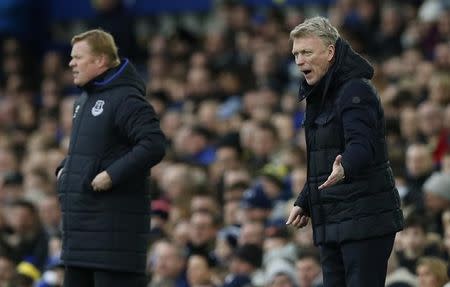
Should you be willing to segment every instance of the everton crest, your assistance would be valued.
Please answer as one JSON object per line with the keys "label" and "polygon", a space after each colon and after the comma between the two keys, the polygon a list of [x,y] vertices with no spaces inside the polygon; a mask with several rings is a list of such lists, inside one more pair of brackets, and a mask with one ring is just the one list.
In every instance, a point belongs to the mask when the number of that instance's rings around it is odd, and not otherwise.
{"label": "everton crest", "polygon": [[103,105],[106,103],[102,100],[97,100],[94,106],[93,108],[92,106],[91,112],[93,116],[97,116],[101,114],[103,111]]}

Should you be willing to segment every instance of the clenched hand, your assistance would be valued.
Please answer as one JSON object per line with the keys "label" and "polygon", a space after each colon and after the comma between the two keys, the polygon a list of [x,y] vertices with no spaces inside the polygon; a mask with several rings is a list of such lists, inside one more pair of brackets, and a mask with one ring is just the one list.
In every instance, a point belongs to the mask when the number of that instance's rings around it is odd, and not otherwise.
{"label": "clenched hand", "polygon": [[109,190],[112,186],[112,181],[109,175],[106,171],[103,171],[97,175],[93,180],[91,183],[91,185],[94,191],[104,191]]}

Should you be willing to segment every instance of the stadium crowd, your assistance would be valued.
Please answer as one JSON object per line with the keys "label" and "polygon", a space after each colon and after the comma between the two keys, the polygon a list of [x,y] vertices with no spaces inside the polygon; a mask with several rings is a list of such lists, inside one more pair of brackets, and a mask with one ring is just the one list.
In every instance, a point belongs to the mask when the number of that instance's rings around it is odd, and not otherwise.
{"label": "stadium crowd", "polygon": [[[442,287],[448,282],[447,267],[450,254],[450,2],[443,0],[408,1],[336,0],[327,5],[286,6],[281,4],[269,6],[246,5],[240,1],[216,1],[210,12],[168,15],[136,21],[111,0],[111,7],[99,5],[97,16],[75,28],[101,27],[115,36],[121,56],[133,59],[147,84],[147,98],[159,115],[161,127],[168,140],[166,158],[151,171],[151,243],[148,250],[148,287],[182,287],[215,286],[321,287],[321,272],[318,252],[312,241],[312,228],[293,230],[285,226],[287,215],[306,179],[305,145],[302,124],[305,103],[298,100],[298,85],[301,75],[291,53],[289,32],[307,17],[320,14],[328,17],[354,49],[369,59],[376,70],[374,81],[385,110],[389,154],[405,217],[405,229],[397,235],[389,264],[386,286]],[[0,63],[0,287],[61,286],[64,269],[59,260],[61,215],[56,187],[55,170],[67,152],[73,114],[73,102],[80,92],[73,84],[68,62],[70,52],[66,45],[50,45],[37,58],[32,48],[12,35],[2,37]],[[66,32],[67,46],[73,35]]]}

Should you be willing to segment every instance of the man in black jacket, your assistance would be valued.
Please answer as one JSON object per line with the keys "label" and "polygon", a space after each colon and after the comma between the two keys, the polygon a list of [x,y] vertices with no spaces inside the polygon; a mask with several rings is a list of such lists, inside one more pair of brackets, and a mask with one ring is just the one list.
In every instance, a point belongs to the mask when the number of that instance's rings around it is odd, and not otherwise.
{"label": "man in black jacket", "polygon": [[150,206],[147,180],[150,168],[160,162],[165,153],[165,138],[159,127],[159,122],[152,107],[145,99],[145,85],[130,62],[126,59],[121,61],[118,56],[116,45],[112,36],[101,30],[91,30],[73,37],[70,66],[72,70],[75,84],[83,90],[82,95],[74,102],[73,123],[68,154],[57,170],[57,188],[63,215],[63,248],[61,258],[66,267],[65,287],[93,286],[97,287],[132,286],[140,287],[145,286],[145,268],[149,234]]}
{"label": "man in black jacket", "polygon": [[380,286],[384,286],[388,258],[391,252],[396,232],[403,228],[403,217],[400,207],[399,196],[394,184],[393,174],[388,161],[386,147],[384,117],[380,101],[370,81],[374,72],[370,64],[363,58],[352,50],[348,43],[341,38],[337,30],[323,17],[314,17],[295,27],[290,34],[293,45],[292,50],[296,63],[304,76],[300,86],[300,99],[306,99],[307,107],[304,125],[307,145],[307,181],[291,211],[287,223],[299,228],[305,226],[311,217],[315,244],[319,245],[325,286]]}

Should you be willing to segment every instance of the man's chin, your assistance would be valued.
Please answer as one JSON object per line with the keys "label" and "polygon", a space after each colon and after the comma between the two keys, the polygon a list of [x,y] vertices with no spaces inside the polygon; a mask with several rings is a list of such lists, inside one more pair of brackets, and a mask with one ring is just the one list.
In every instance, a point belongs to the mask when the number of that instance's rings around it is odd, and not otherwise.
{"label": "man's chin", "polygon": [[307,84],[310,86],[314,85],[316,83],[314,81],[310,80],[306,80]]}

